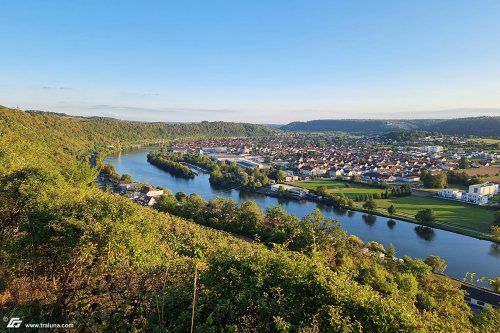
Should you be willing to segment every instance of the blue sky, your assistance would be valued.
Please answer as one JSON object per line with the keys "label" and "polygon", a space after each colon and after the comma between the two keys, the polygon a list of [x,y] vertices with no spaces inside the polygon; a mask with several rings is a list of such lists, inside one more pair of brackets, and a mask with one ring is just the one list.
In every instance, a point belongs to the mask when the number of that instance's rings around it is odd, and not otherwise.
{"label": "blue sky", "polygon": [[333,1],[287,0],[219,1],[215,0],[141,1],[53,1],[0,0],[2,18],[0,64],[0,104],[25,109],[40,109],[71,114],[110,116],[125,119],[153,121],[186,121],[219,120],[265,123],[287,123],[291,121],[330,118],[442,118],[482,115],[500,115],[500,0]]}

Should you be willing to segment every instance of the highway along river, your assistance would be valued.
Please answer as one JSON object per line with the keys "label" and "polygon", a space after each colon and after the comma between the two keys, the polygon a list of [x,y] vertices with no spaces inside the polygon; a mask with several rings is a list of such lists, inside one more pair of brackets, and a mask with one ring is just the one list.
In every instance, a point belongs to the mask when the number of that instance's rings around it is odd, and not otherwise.
{"label": "highway along river", "polygon": [[264,209],[279,204],[288,212],[302,217],[310,213],[314,208],[318,207],[326,217],[331,217],[338,220],[347,232],[359,236],[364,242],[373,241],[381,243],[387,248],[391,242],[395,245],[398,258],[407,255],[412,257],[425,259],[427,255],[438,255],[446,261],[447,267],[445,274],[458,279],[464,278],[467,272],[476,272],[478,277],[485,276],[492,278],[500,275],[500,244],[474,238],[437,229],[423,228],[411,223],[352,211],[341,211],[313,202],[302,200],[285,200],[254,193],[244,192],[236,190],[222,190],[214,189],[209,183],[209,174],[201,173],[193,179],[178,178],[148,163],[146,157],[150,148],[127,151],[106,157],[104,163],[113,165],[120,174],[126,173],[131,175],[135,180],[148,183],[152,185],[160,185],[170,189],[172,193],[183,192],[187,194],[196,193],[206,200],[219,196],[229,197],[238,202],[249,200],[255,201],[260,208]]}

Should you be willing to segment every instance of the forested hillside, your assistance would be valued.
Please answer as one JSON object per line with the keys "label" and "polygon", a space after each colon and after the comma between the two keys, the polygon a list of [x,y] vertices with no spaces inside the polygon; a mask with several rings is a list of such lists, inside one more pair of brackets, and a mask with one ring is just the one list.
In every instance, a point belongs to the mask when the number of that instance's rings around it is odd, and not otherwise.
{"label": "forested hillside", "polygon": [[[403,261],[393,260],[394,251],[386,251],[389,259],[379,258],[380,244],[367,244],[373,255],[362,253],[363,243],[355,237],[347,237],[338,224],[314,212],[302,221],[281,211],[272,211],[264,214],[249,203],[237,208],[223,201],[212,203],[200,202],[196,196],[184,197],[165,196],[162,212],[137,205],[124,198],[100,190],[92,183],[99,170],[76,158],[79,151],[113,141],[116,136],[127,142],[154,140],[164,130],[170,137],[192,135],[184,131],[189,128],[198,135],[236,135],[235,131],[246,130],[246,134],[267,134],[266,130],[248,125],[218,123],[195,125],[171,125],[130,123],[113,120],[93,120],[44,114],[30,114],[5,108],[0,110],[0,317],[21,317],[26,322],[73,323],[79,332],[188,332],[191,327],[194,312],[194,332],[494,332],[500,316],[499,311],[485,310],[475,318],[463,300],[463,293],[448,279],[432,273],[434,266],[406,257]],[[257,230],[267,237],[265,242],[256,242],[214,229]],[[194,276],[198,278],[194,299]],[[157,134],[142,133],[147,129]]]}
{"label": "forested hillside", "polygon": [[305,122],[293,122],[280,128],[280,129],[294,131],[340,131],[350,133],[366,133],[370,134],[383,133],[401,130],[415,130],[428,125],[437,121],[438,120],[387,120],[353,119],[340,119],[338,120],[313,120]]}
{"label": "forested hillside", "polygon": [[158,142],[163,139],[167,140],[177,138],[187,137],[258,136],[270,135],[276,131],[263,125],[223,122],[206,122],[191,124],[173,124],[124,121],[110,118],[90,117],[77,117],[46,112],[34,111],[25,112],[17,110],[13,110],[0,106],[1,121],[13,124],[21,135],[28,128],[36,129],[46,134],[39,139],[50,140],[52,144],[57,143],[57,147],[65,147],[71,149],[82,149],[97,146],[137,144],[144,144]]}
{"label": "forested hillside", "polygon": [[492,137],[500,137],[500,117],[476,117],[472,118],[466,118],[452,119],[429,125],[422,128],[422,130],[447,134],[462,135],[470,135]]}
{"label": "forested hillside", "polygon": [[500,137],[500,117],[472,117],[446,120],[440,119],[421,119],[413,120],[409,119],[389,120],[315,120],[304,122],[294,122],[281,127],[282,130],[297,131],[337,131],[360,134],[376,134],[406,130],[434,132],[447,134],[464,135],[471,135],[491,137]]}

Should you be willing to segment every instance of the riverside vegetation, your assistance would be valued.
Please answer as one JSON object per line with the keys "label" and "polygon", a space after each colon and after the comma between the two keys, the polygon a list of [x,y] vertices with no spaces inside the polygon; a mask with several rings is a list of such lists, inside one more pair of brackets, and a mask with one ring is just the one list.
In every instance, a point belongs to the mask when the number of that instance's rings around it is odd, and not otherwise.
{"label": "riverside vegetation", "polygon": [[[270,135],[270,130],[253,125],[210,123],[183,125],[144,124],[103,119],[80,118],[0,108],[0,316],[20,317],[29,322],[72,322],[79,331],[137,332],[156,331],[187,332],[192,327],[197,332],[469,332],[493,332],[498,328],[499,310],[486,310],[474,316],[463,300],[463,293],[446,277],[432,273],[434,258],[424,261],[405,257],[402,262],[363,253],[361,240],[347,236],[334,220],[325,220],[316,210],[301,221],[276,207],[264,213],[248,202],[237,207],[221,199],[206,203],[196,196],[167,195],[155,210],[133,204],[124,198],[97,189],[93,182],[100,169],[88,163],[96,152],[105,151],[119,139],[121,145],[204,135],[210,136]],[[221,229],[248,236],[256,234],[261,241],[253,242],[216,229]],[[367,244],[372,253],[386,251],[378,243]],[[390,248],[386,257],[395,256],[395,248]],[[197,283],[192,285],[196,273]]]}

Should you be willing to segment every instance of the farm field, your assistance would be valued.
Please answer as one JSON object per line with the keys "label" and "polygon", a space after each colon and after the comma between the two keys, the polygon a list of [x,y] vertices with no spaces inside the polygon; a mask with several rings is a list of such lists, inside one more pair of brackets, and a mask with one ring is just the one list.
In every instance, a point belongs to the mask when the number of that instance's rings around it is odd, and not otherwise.
{"label": "farm field", "polygon": [[469,176],[480,175],[484,175],[488,173],[489,177],[482,177],[481,180],[486,181],[500,181],[500,176],[498,175],[500,172],[500,167],[496,166],[486,166],[488,167],[482,166],[484,167],[476,168],[472,168],[468,169],[458,170],[460,172],[464,172]]}

